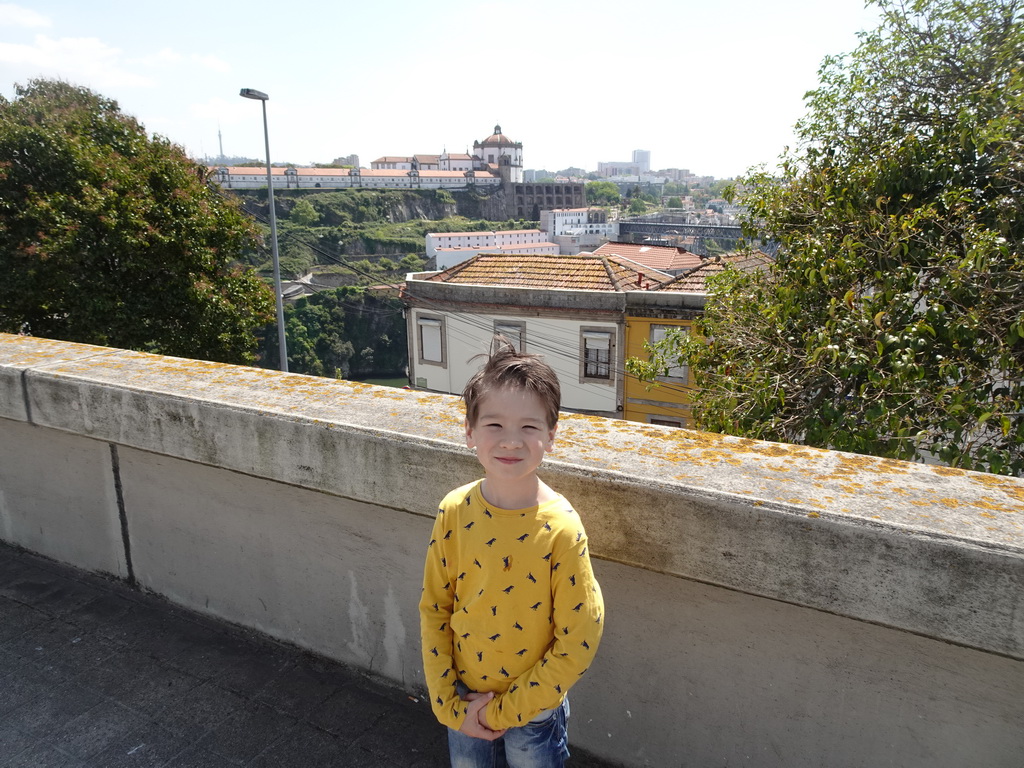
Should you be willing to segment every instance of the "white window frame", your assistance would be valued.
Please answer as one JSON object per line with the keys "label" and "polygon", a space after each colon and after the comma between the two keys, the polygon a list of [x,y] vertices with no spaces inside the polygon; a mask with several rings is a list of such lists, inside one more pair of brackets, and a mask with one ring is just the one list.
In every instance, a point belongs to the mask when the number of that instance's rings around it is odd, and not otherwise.
{"label": "white window frame", "polygon": [[[420,365],[432,365],[447,368],[446,335],[446,328],[445,317],[438,315],[429,315],[421,314],[416,317],[417,331],[416,335],[417,349],[417,360]],[[436,338],[438,360],[429,358],[425,355],[429,351],[424,330],[436,328],[438,332]]]}
{"label": "white window frame", "polygon": [[505,336],[516,347],[517,351],[522,352],[526,351],[525,323],[520,321],[494,320],[494,334],[495,338],[499,335]]}
{"label": "white window frame", "polygon": [[[616,328],[607,326],[581,326],[579,336],[579,383],[597,383],[614,386],[616,382]],[[602,366],[607,368],[607,376],[588,374],[587,349],[599,351],[603,347],[607,349],[606,361],[601,362],[599,352],[597,361],[598,371]]]}

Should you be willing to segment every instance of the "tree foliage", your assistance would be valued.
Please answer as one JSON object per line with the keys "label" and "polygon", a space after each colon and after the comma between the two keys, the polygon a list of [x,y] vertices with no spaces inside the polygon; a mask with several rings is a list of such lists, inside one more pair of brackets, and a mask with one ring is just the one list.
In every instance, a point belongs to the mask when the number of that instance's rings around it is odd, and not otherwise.
{"label": "tree foliage", "polygon": [[[367,377],[372,375],[397,376],[406,372],[407,356],[406,327],[401,303],[397,298],[378,297],[357,286],[345,286],[304,297],[285,307],[289,366],[289,371],[333,378]],[[271,327],[267,329],[265,365],[277,366],[278,357],[277,338]]]}
{"label": "tree foliage", "polygon": [[273,295],[254,273],[234,266],[243,251],[256,245],[256,230],[238,206],[219,196],[206,182],[207,170],[190,161],[179,147],[160,137],[150,138],[141,124],[120,111],[115,101],[60,81],[35,80],[16,88],[14,101],[0,100],[0,274],[0,330],[226,362],[248,362],[254,358],[257,330],[272,317]]}
{"label": "tree foliage", "polygon": [[620,203],[621,195],[618,186],[612,182],[606,181],[592,181],[585,184],[585,193],[588,204],[595,205],[614,205]]}
{"label": "tree foliage", "polygon": [[711,430],[913,460],[935,456],[954,466],[1016,474],[1024,473],[1024,68],[1024,26],[1021,0],[879,0],[882,23],[851,54],[825,59],[818,87],[807,95],[808,113],[797,127],[799,145],[782,156],[782,177],[756,171],[744,180],[750,227],[780,243],[777,263],[767,272],[728,272],[713,283],[701,329],[709,342],[690,339],[660,345],[652,369],[674,363],[680,353],[692,364],[698,389],[695,411],[698,425]]}

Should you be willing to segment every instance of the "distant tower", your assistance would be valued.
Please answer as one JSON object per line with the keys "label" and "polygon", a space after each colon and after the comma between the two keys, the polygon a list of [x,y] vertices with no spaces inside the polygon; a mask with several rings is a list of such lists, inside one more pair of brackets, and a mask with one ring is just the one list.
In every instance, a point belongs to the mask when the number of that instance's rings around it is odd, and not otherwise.
{"label": "distant tower", "polygon": [[223,160],[224,156],[222,138],[220,126],[218,126],[218,131],[219,153],[219,158],[217,159]]}
{"label": "distant tower", "polygon": [[645,174],[650,172],[650,150],[633,150],[632,160],[634,165],[638,167],[640,174]]}
{"label": "distant tower", "polygon": [[514,183],[523,183],[523,173],[522,143],[512,141],[502,134],[500,125],[495,125],[493,134],[481,142],[473,141],[474,168],[481,170],[490,170],[498,172],[503,180]]}

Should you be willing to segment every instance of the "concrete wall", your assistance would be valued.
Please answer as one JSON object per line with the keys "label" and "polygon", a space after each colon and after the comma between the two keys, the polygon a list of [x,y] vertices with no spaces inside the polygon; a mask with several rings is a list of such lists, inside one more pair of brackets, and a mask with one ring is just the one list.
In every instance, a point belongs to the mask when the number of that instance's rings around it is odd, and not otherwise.
{"label": "concrete wall", "polygon": [[[1024,481],[581,416],[566,416],[544,478],[575,502],[587,525],[607,605],[607,630],[595,666],[573,691],[572,741],[628,766],[965,766],[1018,766],[1024,750]],[[225,618],[389,677],[410,691],[422,685],[416,612],[422,556],[436,499],[478,472],[460,437],[461,414],[456,398],[0,334],[0,539],[85,568],[128,578],[189,608]]]}

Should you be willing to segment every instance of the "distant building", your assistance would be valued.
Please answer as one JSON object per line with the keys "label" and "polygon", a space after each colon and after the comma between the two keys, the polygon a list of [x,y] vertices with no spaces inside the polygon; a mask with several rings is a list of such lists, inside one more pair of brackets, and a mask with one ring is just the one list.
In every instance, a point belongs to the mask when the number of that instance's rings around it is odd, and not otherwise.
{"label": "distant building", "polygon": [[609,222],[606,210],[599,208],[566,208],[542,211],[540,215],[540,226],[552,242],[558,244],[560,253],[569,255],[592,250],[616,236],[618,230],[616,221]]}
{"label": "distant building", "polygon": [[552,183],[515,184],[511,186],[512,199],[508,207],[510,216],[538,221],[543,211],[556,208],[580,208],[586,205],[584,183]]}
{"label": "distant building", "polygon": [[597,174],[606,178],[621,176],[642,176],[650,173],[650,150],[633,150],[631,161],[611,162],[598,162]]}
{"label": "distant building", "polygon": [[466,261],[481,253],[555,255],[559,253],[558,246],[547,239],[546,234],[539,229],[524,230],[442,233],[428,233],[425,238],[427,259],[434,258],[438,269],[445,269]]}
{"label": "distant building", "polygon": [[[485,171],[423,171],[396,169],[289,168],[274,167],[270,170],[274,189],[464,189],[474,185],[483,188],[499,188],[502,182],[499,177]],[[212,180],[227,189],[254,189],[265,188],[267,184],[266,168],[221,166],[213,169]]]}
{"label": "distant building", "polygon": [[480,142],[474,140],[473,153],[475,159],[474,168],[496,172],[505,180],[512,183],[520,183],[524,182],[523,167],[522,142],[514,142],[502,134],[500,125],[495,125],[493,134]]}

